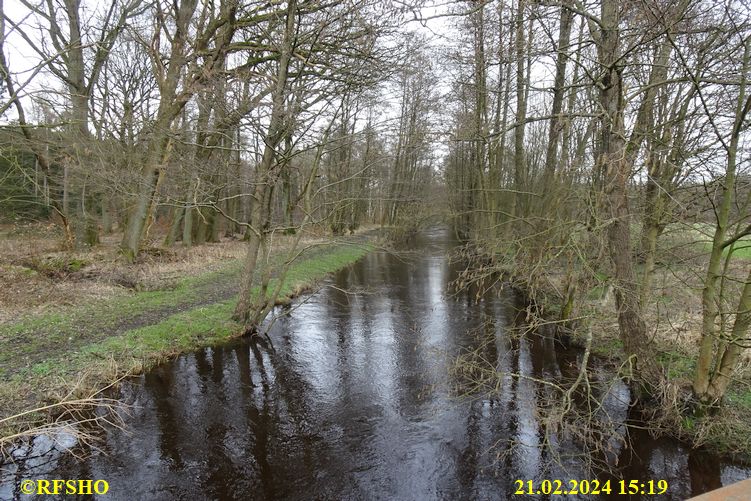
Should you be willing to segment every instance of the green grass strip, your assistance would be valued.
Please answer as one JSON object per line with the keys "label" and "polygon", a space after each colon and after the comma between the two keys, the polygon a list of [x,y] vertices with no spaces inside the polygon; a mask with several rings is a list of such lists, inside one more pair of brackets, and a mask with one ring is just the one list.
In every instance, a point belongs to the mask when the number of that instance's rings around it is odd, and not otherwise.
{"label": "green grass strip", "polygon": [[[237,299],[233,298],[166,316],[154,323],[128,330],[118,335],[105,335],[96,341],[70,351],[62,345],[56,350],[43,350],[50,355],[35,364],[25,367],[16,366],[13,376],[0,383],[0,414],[9,415],[25,408],[33,408],[41,402],[50,400],[49,394],[60,393],[61,389],[72,386],[82,373],[90,374],[88,385],[100,387],[108,383],[104,375],[112,376],[113,361],[118,373],[139,372],[177,354],[221,343],[238,335],[243,327],[230,319]],[[373,249],[368,245],[343,245],[330,246],[298,260],[291,265],[280,294],[280,300],[289,299],[295,292],[307,289],[330,273],[352,264]],[[17,364],[23,363],[21,354],[30,351],[30,346],[16,347],[12,343],[4,348],[4,358]],[[181,291],[160,291],[157,297],[165,301],[159,304],[168,304],[174,300],[166,296],[171,293],[179,295]],[[61,315],[60,324],[65,326],[76,319]],[[113,311],[114,315],[128,316],[131,312],[127,308],[121,312]],[[150,299],[155,296],[150,293],[139,293],[137,297]],[[18,401],[18,394],[30,396],[23,402]],[[271,289],[277,285],[272,279]]]}

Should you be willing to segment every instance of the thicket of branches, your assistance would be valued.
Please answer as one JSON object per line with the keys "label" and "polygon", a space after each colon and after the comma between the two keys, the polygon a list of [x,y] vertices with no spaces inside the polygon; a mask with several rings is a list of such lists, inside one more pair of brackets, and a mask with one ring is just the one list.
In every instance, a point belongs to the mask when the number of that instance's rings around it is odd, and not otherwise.
{"label": "thicket of branches", "polygon": [[455,77],[452,96],[453,136],[445,169],[458,234],[473,241],[496,261],[495,269],[510,270],[531,292],[547,292],[560,307],[560,323],[585,315],[583,303],[595,286],[612,285],[619,334],[636,391],[644,398],[659,397],[665,376],[657,360],[652,329],[645,324],[645,310],[656,301],[653,280],[664,259],[681,259],[665,251],[681,233],[688,236],[698,228],[707,235],[709,259],[702,261],[701,338],[695,350],[694,398],[701,410],[718,404],[726,394],[749,338],[751,318],[751,266],[733,255],[751,231],[748,137],[751,103],[748,86],[751,49],[751,11],[745,2],[683,1],[678,2],[603,0],[595,2],[563,1],[498,1],[456,4],[464,30],[449,52]]}

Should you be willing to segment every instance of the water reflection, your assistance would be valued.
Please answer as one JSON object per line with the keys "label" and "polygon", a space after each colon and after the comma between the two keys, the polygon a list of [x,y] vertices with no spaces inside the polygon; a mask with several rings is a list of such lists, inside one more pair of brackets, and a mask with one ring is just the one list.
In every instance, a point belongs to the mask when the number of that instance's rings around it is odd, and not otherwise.
{"label": "water reflection", "polygon": [[[109,499],[524,499],[513,495],[516,479],[529,480],[583,478],[582,457],[578,444],[541,424],[537,407],[550,401],[553,389],[534,380],[574,379],[581,355],[554,345],[550,338],[508,336],[506,325],[515,313],[514,298],[486,296],[477,301],[474,291],[448,297],[445,284],[458,272],[445,256],[453,244],[447,230],[437,227],[420,235],[414,245],[420,251],[399,257],[377,251],[330,279],[329,286],[297,305],[289,317],[280,317],[272,326],[269,342],[245,340],[183,356],[158,368],[123,388],[123,398],[135,408],[126,421],[130,431],[109,430],[101,453],[96,451],[84,462],[69,457],[22,477],[101,478],[110,481]],[[633,449],[625,449],[617,436],[611,437],[609,462],[618,465],[625,479],[665,479],[670,482],[669,499],[680,499],[751,475],[751,471],[714,461],[668,440],[656,441],[636,432]],[[494,392],[461,399],[454,390],[462,385],[452,368],[458,354],[471,349],[499,373]],[[628,390],[616,382],[599,391],[603,415],[619,424],[628,417]],[[18,474],[4,473],[0,498],[11,498]],[[608,380],[606,368],[596,367],[593,379]]]}

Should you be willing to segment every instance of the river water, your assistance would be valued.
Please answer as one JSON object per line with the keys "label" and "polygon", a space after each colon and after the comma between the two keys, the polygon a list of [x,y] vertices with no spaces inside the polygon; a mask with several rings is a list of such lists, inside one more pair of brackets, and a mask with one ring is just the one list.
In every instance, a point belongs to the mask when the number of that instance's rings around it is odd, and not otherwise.
{"label": "river water", "polygon": [[[624,445],[629,393],[603,362],[591,361],[593,385],[602,404],[597,413],[609,423],[615,434],[604,441],[607,451],[594,455],[569,435],[544,430],[539,409],[549,406],[552,392],[542,381],[570,381],[576,376],[582,353],[559,346],[539,335],[511,336],[508,326],[519,312],[514,296],[495,293],[477,297],[476,291],[453,292],[446,286],[458,272],[446,256],[455,245],[447,228],[436,227],[419,234],[408,253],[374,252],[329,279],[318,292],[296,300],[289,314],[276,319],[268,333],[273,344],[246,339],[184,355],[122,386],[120,398],[131,407],[124,417],[127,430],[109,429],[99,449],[82,458],[59,454],[15,475],[16,484],[22,478],[106,479],[110,485],[106,500],[175,499],[408,500],[461,499],[683,499],[751,476],[751,469],[725,463],[671,440],[655,440],[637,429],[628,434],[630,448]],[[542,481],[556,479],[568,490],[571,480],[611,481],[612,495],[514,495],[520,481],[533,480],[535,493]],[[664,495],[617,495],[620,480],[668,481]],[[585,467],[595,455],[615,468],[611,474],[593,472]],[[473,352],[476,371],[456,370],[457,355]],[[19,497],[6,474],[3,495]],[[480,389],[465,378],[469,371],[474,378],[489,377]]]}

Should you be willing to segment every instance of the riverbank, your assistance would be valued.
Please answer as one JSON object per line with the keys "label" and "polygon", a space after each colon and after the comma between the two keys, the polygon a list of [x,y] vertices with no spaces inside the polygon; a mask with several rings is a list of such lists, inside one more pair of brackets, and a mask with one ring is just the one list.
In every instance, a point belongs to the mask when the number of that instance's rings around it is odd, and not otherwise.
{"label": "riverbank", "polygon": [[[695,366],[695,356],[681,343],[655,337],[651,343],[658,361],[667,377],[662,393],[666,398],[662,409],[643,409],[643,414],[651,432],[657,435],[668,435],[684,441],[692,447],[702,448],[741,464],[751,465],[751,387],[751,369],[746,361],[738,370],[735,377],[735,384],[728,392],[722,406],[713,414],[701,416],[691,414],[689,401]],[[591,349],[593,356],[608,360],[616,367],[625,367],[625,361],[616,325],[611,325],[613,314],[598,308],[592,315],[592,328],[599,333],[592,338]],[[580,328],[571,332],[568,343],[581,349],[587,344],[586,332]]]}
{"label": "riverbank", "polygon": [[[694,415],[692,409],[691,390],[699,347],[702,309],[701,296],[708,258],[710,233],[680,227],[666,233],[660,241],[659,260],[654,275],[651,300],[644,305],[644,318],[647,325],[650,345],[666,377],[661,391],[663,403],[662,409],[644,409],[650,431],[656,435],[665,434],[682,440],[694,447],[701,447],[739,462],[751,465],[751,354],[751,350],[746,349],[734,374],[734,381],[721,407],[711,415]],[[574,307],[574,328],[566,336],[569,342],[582,349],[587,343],[587,332],[592,331],[591,350],[593,355],[611,361],[614,368],[627,366],[619,336],[614,295],[606,276],[600,276]],[[548,286],[536,287],[535,302],[542,307],[546,319],[560,319],[563,285],[568,269],[547,269],[544,281]],[[751,242],[746,240],[741,242],[735,258],[725,270],[729,278],[725,284],[728,298],[737,298],[751,263]],[[731,325],[735,315],[728,313],[722,318],[726,325]]]}
{"label": "riverbank", "polygon": [[[128,269],[107,259],[106,247],[84,255],[48,252],[2,263],[6,294],[2,302],[5,314],[0,329],[0,437],[15,436],[56,417],[60,410],[55,404],[64,400],[84,398],[126,375],[137,374],[177,354],[220,343],[239,335],[242,330],[240,325],[230,320],[235,301],[244,248],[244,242],[229,241],[185,250],[166,251]],[[370,250],[373,233],[332,240],[312,236],[303,238],[302,252],[290,268],[279,298],[280,304],[310,288],[328,274],[356,261]],[[278,237],[274,242],[273,260],[282,263],[293,237]],[[22,262],[52,263],[64,272],[47,274],[17,263]],[[49,302],[29,296],[37,288],[48,291]],[[128,287],[112,281],[128,275],[137,286]],[[59,263],[85,263],[73,271]],[[26,293],[13,296],[6,293],[11,286]],[[68,300],[61,305],[54,303],[62,297]],[[51,405],[42,411],[27,413]]]}

